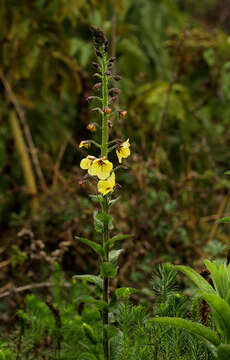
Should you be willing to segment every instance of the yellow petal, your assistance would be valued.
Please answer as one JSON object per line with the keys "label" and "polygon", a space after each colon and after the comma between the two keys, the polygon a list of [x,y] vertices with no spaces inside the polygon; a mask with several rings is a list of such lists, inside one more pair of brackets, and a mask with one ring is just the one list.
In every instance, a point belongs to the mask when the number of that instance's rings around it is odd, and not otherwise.
{"label": "yellow petal", "polygon": [[92,162],[93,161],[88,158],[88,157],[83,159],[82,159],[80,163],[80,167],[85,170],[88,170]]}
{"label": "yellow petal", "polygon": [[82,143],[79,144],[79,148],[85,147],[84,148],[88,149],[90,145],[88,141],[87,140],[85,141],[86,140],[80,142]]}
{"label": "yellow petal", "polygon": [[97,160],[94,160],[88,170],[89,175],[94,176],[98,175],[97,174],[98,169]]}
{"label": "yellow petal", "polygon": [[103,180],[109,177],[111,171],[113,167],[113,165],[110,161],[103,159],[98,159],[94,161],[90,167],[88,172],[89,174],[94,176],[98,176],[98,178]]}
{"label": "yellow petal", "polygon": [[113,167],[113,164],[110,162],[106,160],[105,160],[103,164],[98,167],[98,169],[97,174],[98,178],[103,180],[108,178],[110,174]]}
{"label": "yellow petal", "polygon": [[130,151],[129,147],[130,147],[129,139],[128,139],[120,145],[116,150],[117,158],[118,156],[119,163],[122,163],[122,158],[126,158],[130,155]]}
{"label": "yellow petal", "polygon": [[116,148],[116,153],[120,164],[121,162],[122,164],[122,154],[120,152],[120,148],[118,148],[117,150]]}
{"label": "yellow petal", "polygon": [[130,149],[127,147],[123,147],[120,149],[120,153],[123,158],[127,158],[130,154]]}
{"label": "yellow petal", "polygon": [[113,191],[115,184],[115,176],[114,172],[105,180],[100,180],[98,183],[98,191],[104,195],[108,194],[108,193]]}

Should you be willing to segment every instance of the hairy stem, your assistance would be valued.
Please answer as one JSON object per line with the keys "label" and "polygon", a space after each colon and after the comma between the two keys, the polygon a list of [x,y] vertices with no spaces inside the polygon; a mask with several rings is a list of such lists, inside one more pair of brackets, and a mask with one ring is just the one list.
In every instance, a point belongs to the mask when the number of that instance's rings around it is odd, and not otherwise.
{"label": "hairy stem", "polygon": [[[107,66],[107,57],[104,51],[102,53],[102,84],[103,110],[108,106],[108,78],[106,74]],[[101,157],[107,157],[108,153],[108,141],[109,137],[108,128],[108,116],[110,116],[103,111],[102,117],[102,136],[101,153]],[[110,360],[109,347],[109,343],[107,331],[107,327],[109,322],[109,314],[107,309],[104,308],[102,318],[103,316],[103,342],[104,360]],[[109,304],[109,278],[104,276],[103,281],[103,301]],[[105,216],[103,227],[103,245],[104,249],[107,242],[109,237],[109,232],[108,223]],[[106,195],[102,205],[102,211],[106,216],[108,213],[108,200]],[[105,261],[109,261],[109,254],[107,248],[105,257]]]}
{"label": "hairy stem", "polygon": [[[102,111],[103,110],[108,107],[108,78],[106,74],[105,73],[107,69],[107,58],[103,50],[102,65],[102,87],[103,107]],[[106,158],[108,153],[108,149],[107,145],[109,136],[108,131],[108,116],[109,115],[104,112],[103,111],[102,118],[102,137],[101,152],[101,156]]]}

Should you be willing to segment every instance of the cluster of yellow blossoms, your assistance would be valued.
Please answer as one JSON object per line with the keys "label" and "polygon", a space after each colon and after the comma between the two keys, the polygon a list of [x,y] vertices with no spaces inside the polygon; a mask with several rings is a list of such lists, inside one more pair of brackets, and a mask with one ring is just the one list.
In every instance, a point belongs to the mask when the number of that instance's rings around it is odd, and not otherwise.
{"label": "cluster of yellow blossoms", "polygon": [[[104,157],[98,159],[90,155],[85,158],[81,160],[80,167],[85,170],[88,170],[88,174],[92,176],[97,176],[99,179],[97,186],[98,190],[102,195],[106,195],[114,190],[115,184],[115,175],[112,162],[111,162]],[[130,148],[129,139],[117,146],[116,151],[117,156],[120,164],[122,162],[122,158],[127,158],[130,154]],[[82,146],[82,142],[78,147],[85,147],[87,146]]]}

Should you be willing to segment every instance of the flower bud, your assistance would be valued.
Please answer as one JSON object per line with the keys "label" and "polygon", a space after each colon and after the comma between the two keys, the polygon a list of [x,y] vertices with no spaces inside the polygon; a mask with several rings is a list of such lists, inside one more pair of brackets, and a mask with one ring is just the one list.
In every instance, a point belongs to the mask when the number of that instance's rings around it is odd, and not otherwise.
{"label": "flower bud", "polygon": [[103,112],[106,114],[110,114],[112,110],[110,107],[107,107],[103,109]]}
{"label": "flower bud", "polygon": [[79,143],[79,148],[84,148],[88,149],[90,146],[90,144],[88,140],[83,140],[85,141],[81,141],[80,145]]}
{"label": "flower bud", "polygon": [[94,97],[96,96],[90,96],[85,99],[88,101],[88,102],[96,98]]}
{"label": "flower bud", "polygon": [[96,49],[95,52],[97,56],[102,58],[102,55],[100,51]]}
{"label": "flower bud", "polygon": [[110,90],[111,93],[116,94],[120,94],[121,92],[122,91],[118,88],[114,88]]}
{"label": "flower bud", "polygon": [[125,110],[121,111],[119,111],[119,117],[121,118],[125,118],[126,117],[128,112]]}
{"label": "flower bud", "polygon": [[96,127],[95,123],[90,123],[89,125],[88,123],[87,129],[92,132],[95,132],[96,131]]}
{"label": "flower bud", "polygon": [[114,102],[118,100],[118,96],[116,95],[110,98],[110,102]]}
{"label": "flower bud", "polygon": [[101,85],[101,82],[99,82],[97,83],[93,86],[94,91],[95,90],[96,90],[100,89]]}
{"label": "flower bud", "polygon": [[111,57],[109,60],[110,63],[113,63],[116,59],[116,57]]}
{"label": "flower bud", "polygon": [[111,128],[113,127],[113,125],[112,121],[109,120],[108,123],[108,127]]}
{"label": "flower bud", "polygon": [[113,78],[114,80],[119,81],[123,78],[122,77],[118,75],[114,75]]}
{"label": "flower bud", "polygon": [[108,70],[104,73],[109,76],[110,74],[111,76],[111,71],[109,70]]}
{"label": "flower bud", "polygon": [[100,67],[100,65],[98,63],[94,62],[91,63],[92,65],[95,69],[99,69]]}

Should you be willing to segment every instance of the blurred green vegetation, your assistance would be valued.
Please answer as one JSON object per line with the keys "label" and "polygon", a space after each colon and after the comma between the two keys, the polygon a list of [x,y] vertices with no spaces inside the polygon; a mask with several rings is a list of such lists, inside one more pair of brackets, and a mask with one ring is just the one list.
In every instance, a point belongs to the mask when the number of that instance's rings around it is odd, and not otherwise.
{"label": "blurred green vegetation", "polygon": [[[230,181],[223,173],[229,169],[230,159],[229,145],[230,87],[230,42],[228,25],[225,17],[226,7],[222,1],[204,1],[195,3],[190,0],[77,0],[26,0],[16,1],[0,0],[0,170],[1,278],[1,286],[9,286],[46,279],[54,261],[59,261],[66,272],[94,271],[96,263],[90,252],[73,240],[73,234],[92,238],[92,215],[93,207],[87,194],[92,193],[92,187],[79,187],[78,182],[84,173],[78,167],[83,154],[77,148],[78,143],[89,136],[87,125],[96,118],[89,110],[86,99],[92,92],[93,81],[91,63],[95,59],[91,43],[90,24],[102,27],[111,43],[111,54],[117,56],[116,72],[122,74],[120,108],[128,110],[128,118],[123,120],[114,119],[112,136],[120,138],[129,137],[132,147],[132,156],[129,170],[118,178],[123,187],[121,201],[113,210],[116,221],[116,230],[120,232],[135,234],[134,238],[125,242],[126,251],[122,257],[118,281],[145,283],[146,273],[150,278],[153,264],[165,261],[200,265],[203,256],[215,257],[222,256],[228,241],[229,224],[215,228],[216,217],[228,214],[230,191]],[[12,107],[16,112],[28,150],[36,155],[40,166],[30,157],[38,193],[39,209],[33,215],[30,210],[31,195],[25,183],[21,159],[18,154],[9,120]],[[28,128],[32,136],[34,147],[28,144]]]}

